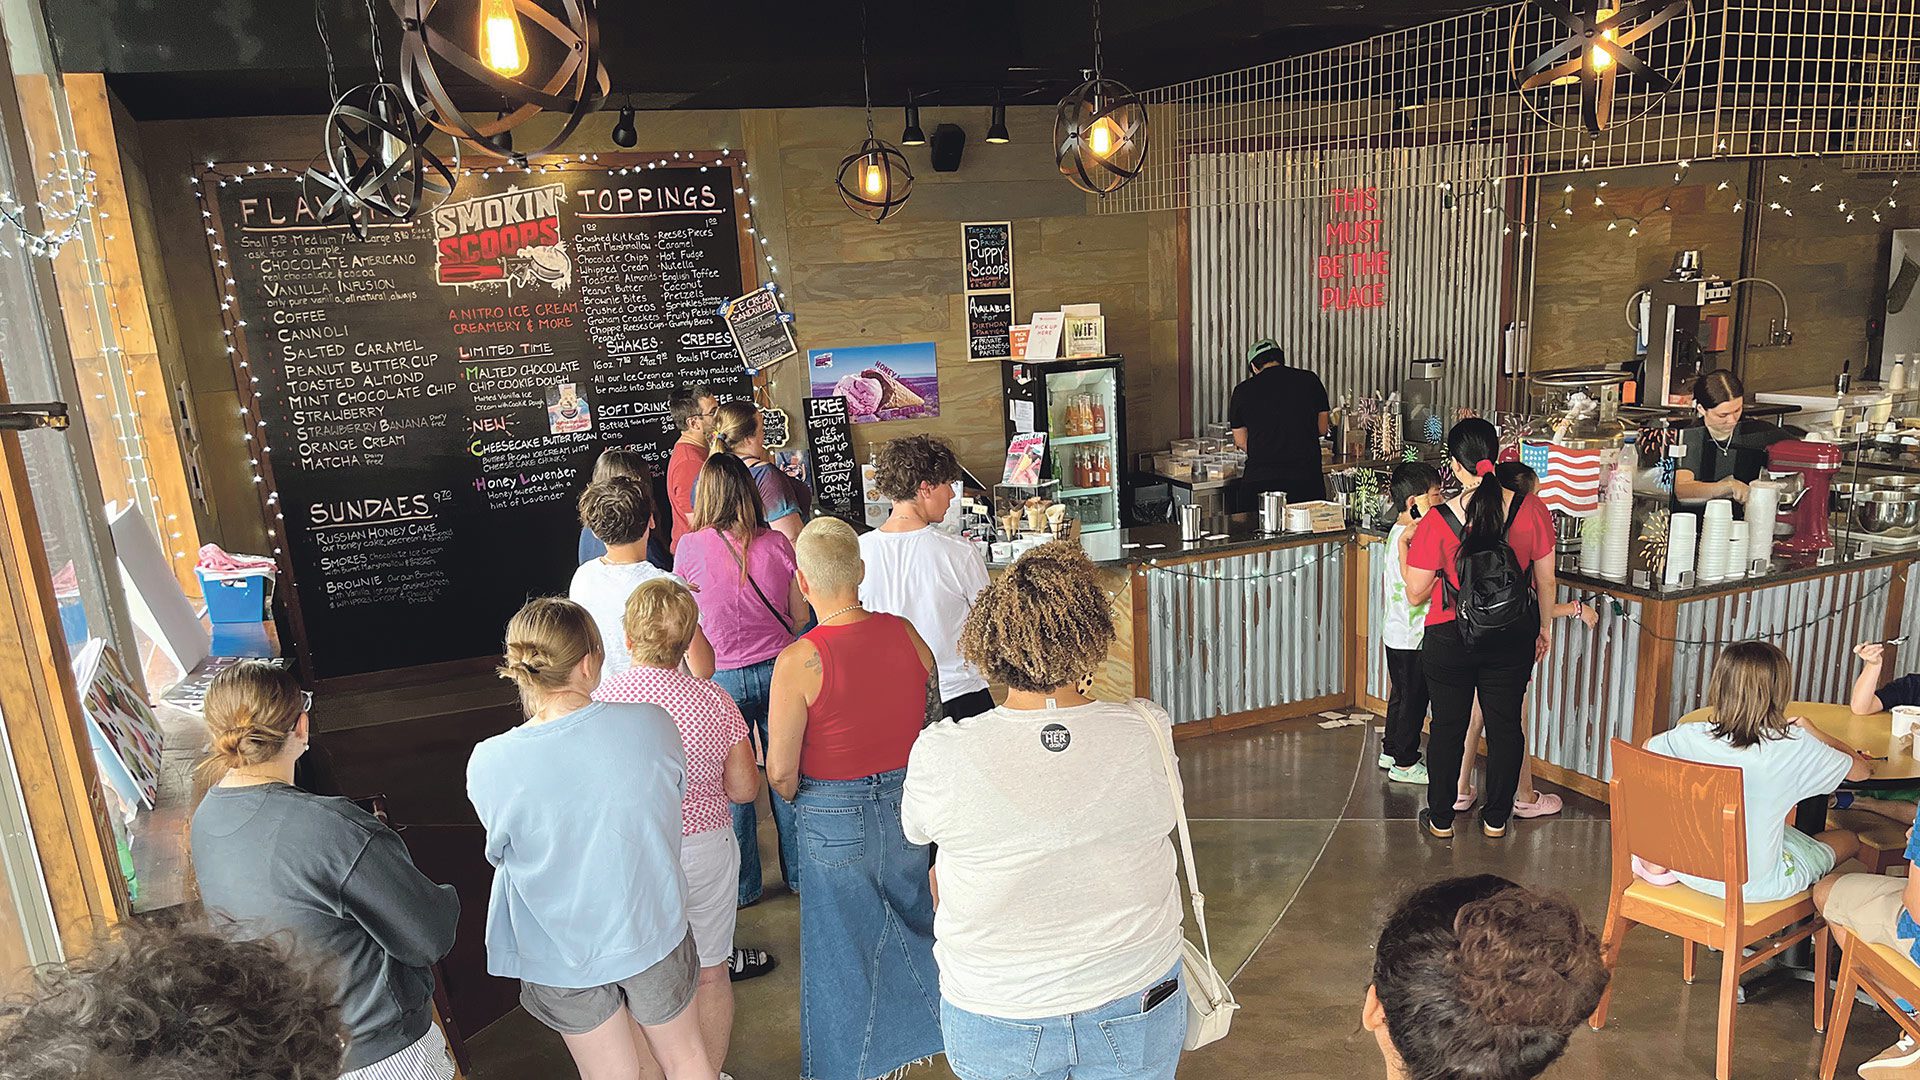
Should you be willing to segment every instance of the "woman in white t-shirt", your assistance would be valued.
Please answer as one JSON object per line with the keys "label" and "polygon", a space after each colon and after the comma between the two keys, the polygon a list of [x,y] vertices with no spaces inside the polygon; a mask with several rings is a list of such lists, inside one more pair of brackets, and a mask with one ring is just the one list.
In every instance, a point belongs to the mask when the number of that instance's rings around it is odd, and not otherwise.
{"label": "woman in white t-shirt", "polygon": [[907,618],[934,654],[939,674],[942,714],[946,719],[966,719],[994,708],[986,680],[959,655],[958,638],[975,599],[989,584],[984,562],[967,540],[935,527],[947,514],[963,471],[950,446],[935,437],[920,435],[891,440],[880,447],[875,457],[873,487],[892,502],[892,513],[882,525],[859,538],[866,571],[860,586],[860,600],[868,610]]}
{"label": "woman in white t-shirt", "polygon": [[[1742,891],[1746,904],[1784,900],[1804,891],[1859,849],[1858,836],[1845,830],[1830,830],[1811,837],[1787,825],[1787,817],[1801,800],[1832,793],[1843,780],[1861,781],[1872,775],[1869,759],[1802,718],[1785,715],[1792,685],[1790,663],[1782,651],[1768,642],[1753,640],[1727,646],[1715,664],[1708,691],[1712,720],[1679,725],[1647,741],[1647,750],[1692,762],[1736,766],[1741,770],[1747,843],[1748,879]],[[1635,858],[1635,873],[1657,884],[1680,883],[1717,897],[1725,897],[1725,883],[1669,872]]]}
{"label": "woman in white t-shirt", "polygon": [[1024,555],[979,596],[960,636],[960,654],[991,680],[1009,687],[1005,704],[965,722],[941,721],[923,731],[911,752],[901,811],[905,837],[915,844],[937,843],[935,954],[940,973],[943,1036],[949,1061],[959,1076],[1027,1075],[1158,1080],[1174,1077],[1186,1029],[1186,994],[1179,977],[1182,910],[1170,833],[1176,824],[1172,792],[1152,723],[1170,725],[1168,715],[1152,703],[1096,703],[1075,686],[1104,660],[1114,635],[1109,603],[1085,554],[1074,544],[1053,543]]}

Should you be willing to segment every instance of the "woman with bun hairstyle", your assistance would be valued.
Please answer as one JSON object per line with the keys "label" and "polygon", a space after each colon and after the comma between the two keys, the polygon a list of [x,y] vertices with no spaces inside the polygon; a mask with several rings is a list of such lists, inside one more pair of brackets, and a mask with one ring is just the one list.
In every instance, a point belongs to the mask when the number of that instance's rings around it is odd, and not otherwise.
{"label": "woman with bun hairstyle", "polygon": [[[790,542],[797,539],[802,528],[811,516],[811,496],[806,487],[785,474],[772,460],[765,445],[765,428],[760,412],[751,401],[738,399],[719,405],[714,418],[710,446],[712,454],[730,453],[747,466],[758,491],[766,524],[783,535]],[[697,507],[698,491],[697,481],[694,496]]]}
{"label": "woman with bun hairstyle", "polygon": [[284,936],[303,956],[329,964],[337,971],[340,1020],[347,1042],[343,1076],[359,1080],[399,1077],[450,1080],[456,1072],[432,1015],[434,982],[429,968],[452,948],[460,905],[452,886],[435,884],[416,869],[397,834],[348,799],[313,795],[294,784],[294,764],[309,747],[309,699],[288,670],[250,659],[219,673],[208,688],[203,708],[213,742],[202,768],[216,779],[191,819],[191,853],[202,899],[216,930],[243,942]]}
{"label": "woman with bun hairstyle", "polygon": [[642,1040],[670,1080],[716,1080],[692,1005],[698,980],[698,956],[689,925],[680,855],[687,770],[682,740],[672,716],[656,705],[593,701],[605,654],[594,620],[585,609],[567,599],[532,599],[508,624],[501,677],[518,685],[526,722],[475,746],[467,770],[467,791],[485,831],[485,855],[494,868],[485,935],[488,972],[521,981],[520,1002],[534,1018],[561,1034],[584,1080],[634,1080],[642,1074]]}
{"label": "woman with bun hairstyle", "polygon": [[[1490,838],[1504,837],[1511,817],[1525,749],[1521,710],[1534,665],[1550,648],[1557,583],[1553,558],[1555,533],[1551,515],[1537,499],[1516,492],[1524,474],[1517,465],[1496,469],[1499,446],[1496,428],[1477,416],[1457,422],[1446,437],[1450,466],[1463,491],[1421,518],[1407,551],[1405,573],[1408,603],[1428,603],[1421,662],[1429,685],[1432,718],[1428,743],[1428,808],[1419,814],[1422,831],[1433,838],[1452,838],[1455,794],[1466,748],[1466,735],[1477,694],[1488,752],[1481,830]],[[1495,631],[1483,632],[1469,648],[1457,620],[1462,565],[1505,548],[1526,580],[1515,616]]]}
{"label": "woman with bun hairstyle", "polygon": [[1681,429],[1678,436],[1685,453],[1676,466],[1673,490],[1673,507],[1696,508],[1713,499],[1732,499],[1738,517],[1746,501],[1750,483],[1760,478],[1768,464],[1767,445],[1789,435],[1780,427],[1744,418],[1746,390],[1736,375],[1725,369],[1703,373],[1692,383],[1693,408],[1701,423]]}
{"label": "woman with bun hairstyle", "polygon": [[1436,881],[1412,893],[1385,921],[1375,952],[1372,978],[1363,1007],[1363,1026],[1376,1037],[1391,1080],[1527,1080],[1542,1075],[1563,1053],[1572,1031],[1593,1012],[1610,979],[1597,940],[1568,898],[1538,894],[1492,874]]}
{"label": "woman with bun hairstyle", "polygon": [[910,842],[937,844],[935,954],[940,973],[941,1017],[948,1060],[959,1077],[1025,1075],[1096,1080],[1172,1080],[1179,1064],[1187,1025],[1186,987],[1180,977],[1182,904],[1171,835],[1177,825],[1174,794],[1155,727],[1171,738],[1170,716],[1150,701],[1105,702],[1086,697],[1082,680],[1104,663],[1115,634],[1109,597],[1100,589],[1093,565],[1077,544],[1056,541],[1021,556],[978,596],[959,639],[959,652],[989,680],[1007,686],[1004,704],[967,720],[934,723],[912,749],[902,807],[904,834]]}

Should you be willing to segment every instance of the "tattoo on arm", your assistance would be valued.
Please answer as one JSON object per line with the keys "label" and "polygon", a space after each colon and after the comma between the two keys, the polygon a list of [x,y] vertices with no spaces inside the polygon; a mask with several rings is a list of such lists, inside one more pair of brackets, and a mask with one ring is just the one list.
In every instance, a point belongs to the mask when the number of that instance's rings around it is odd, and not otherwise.
{"label": "tattoo on arm", "polygon": [[937,722],[943,718],[943,703],[940,690],[938,667],[936,665],[928,671],[927,686],[926,712],[923,726]]}
{"label": "tattoo on arm", "polygon": [[803,665],[814,674],[822,674],[822,667],[819,653],[816,651],[808,653]]}

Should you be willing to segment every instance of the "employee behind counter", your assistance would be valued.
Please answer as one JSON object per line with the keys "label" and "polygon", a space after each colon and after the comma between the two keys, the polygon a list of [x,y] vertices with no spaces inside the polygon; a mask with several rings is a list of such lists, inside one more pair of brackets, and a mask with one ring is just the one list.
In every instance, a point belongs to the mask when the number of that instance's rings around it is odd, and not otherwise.
{"label": "employee behind counter", "polygon": [[1681,430],[1679,437],[1685,452],[1675,471],[1673,501],[1675,509],[1697,508],[1714,499],[1733,499],[1737,516],[1741,516],[1750,483],[1762,477],[1768,463],[1768,447],[1775,442],[1802,434],[1796,429],[1743,418],[1746,403],[1744,386],[1730,371],[1718,370],[1698,376],[1692,387],[1693,404],[1703,423]]}
{"label": "employee behind counter", "polygon": [[1255,511],[1262,491],[1285,491],[1290,502],[1326,499],[1325,477],[1321,466],[1321,441],[1330,426],[1330,402],[1322,380],[1311,371],[1286,365],[1284,351],[1270,338],[1256,342],[1248,352],[1249,377],[1236,386],[1231,396],[1227,418],[1235,444],[1248,455],[1232,509],[1242,513]]}

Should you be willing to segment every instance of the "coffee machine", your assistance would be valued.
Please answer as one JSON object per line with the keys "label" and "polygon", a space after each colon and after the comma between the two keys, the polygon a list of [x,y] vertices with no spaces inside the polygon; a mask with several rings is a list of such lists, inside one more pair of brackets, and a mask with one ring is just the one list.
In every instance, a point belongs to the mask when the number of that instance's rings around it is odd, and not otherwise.
{"label": "coffee machine", "polygon": [[1690,386],[1695,376],[1705,367],[1699,336],[1703,308],[1732,298],[1732,286],[1727,281],[1704,274],[1698,251],[1684,250],[1677,253],[1669,277],[1650,286],[1650,303],[1646,310],[1653,325],[1644,328],[1647,346],[1638,400],[1654,407],[1685,406],[1690,400]]}
{"label": "coffee machine", "polygon": [[1768,478],[1787,481],[1780,501],[1779,520],[1787,526],[1788,535],[1776,541],[1774,551],[1784,557],[1815,555],[1834,546],[1829,525],[1831,487],[1842,464],[1842,456],[1838,445],[1786,438],[1768,446]]}

